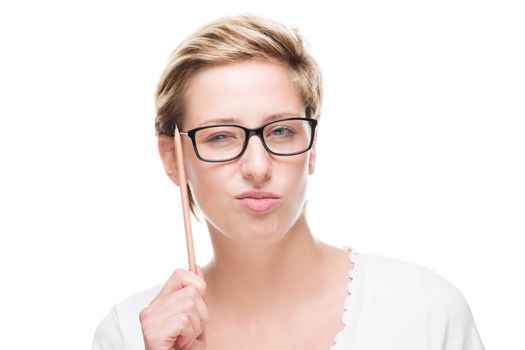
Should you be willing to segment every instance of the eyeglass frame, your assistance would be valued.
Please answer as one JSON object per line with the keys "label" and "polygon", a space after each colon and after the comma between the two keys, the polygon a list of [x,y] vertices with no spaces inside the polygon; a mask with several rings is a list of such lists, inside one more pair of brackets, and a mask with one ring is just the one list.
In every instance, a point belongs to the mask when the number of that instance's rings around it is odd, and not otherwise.
{"label": "eyeglass frame", "polygon": [[[259,127],[253,129],[244,127],[240,125],[230,124],[209,125],[200,127],[185,131],[179,131],[179,134],[188,136],[192,141],[193,147],[196,155],[201,161],[217,163],[231,161],[240,158],[244,153],[247,148],[249,140],[253,135],[257,135],[265,148],[270,154],[281,156],[291,156],[304,153],[311,149],[315,136],[315,131],[318,124],[317,119],[300,117],[293,117],[291,118],[280,119],[267,122]],[[196,132],[203,129],[212,128],[215,127],[238,127],[245,131],[245,137],[242,149],[237,156],[223,160],[211,160],[202,158],[197,149],[197,142],[195,136]],[[311,129],[310,143],[306,149],[299,152],[288,154],[279,153],[271,151],[264,140],[263,129],[267,126],[274,123],[285,121],[288,120],[303,120],[308,121]]]}

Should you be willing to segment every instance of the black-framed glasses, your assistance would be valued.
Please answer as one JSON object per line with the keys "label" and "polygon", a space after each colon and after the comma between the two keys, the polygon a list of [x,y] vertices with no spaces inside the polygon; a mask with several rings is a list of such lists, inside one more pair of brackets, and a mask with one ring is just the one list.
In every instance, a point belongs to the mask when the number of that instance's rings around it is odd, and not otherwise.
{"label": "black-framed glasses", "polygon": [[238,125],[215,125],[199,127],[183,132],[179,133],[190,137],[196,154],[200,160],[208,162],[223,162],[233,160],[242,156],[246,149],[251,136],[256,135],[260,138],[265,148],[269,153],[280,156],[290,156],[300,154],[309,150],[312,146],[318,120],[309,118],[294,117],[269,122],[257,128],[253,129],[246,128]]}

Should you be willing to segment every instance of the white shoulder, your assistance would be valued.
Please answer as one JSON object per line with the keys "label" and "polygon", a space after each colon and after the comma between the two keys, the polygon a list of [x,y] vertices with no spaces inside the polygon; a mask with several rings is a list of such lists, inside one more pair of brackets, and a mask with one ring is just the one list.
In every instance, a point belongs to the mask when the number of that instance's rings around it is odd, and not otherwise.
{"label": "white shoulder", "polygon": [[136,294],[114,305],[108,313],[102,320],[96,329],[95,334],[93,339],[92,350],[107,350],[144,349],[141,327],[139,317],[140,311],[147,306],[160,290],[163,285],[157,285],[146,290]]}
{"label": "white shoulder", "polygon": [[433,311],[449,318],[455,318],[459,323],[472,317],[466,299],[456,286],[429,268],[424,267],[422,271],[421,278],[421,284],[428,307],[434,309]]}
{"label": "white shoulder", "polygon": [[361,255],[359,262],[365,265],[368,282],[371,288],[376,289],[388,290],[393,296],[405,298],[411,300],[421,291],[419,287],[423,266],[421,265],[382,255],[368,253]]}
{"label": "white shoulder", "polygon": [[367,302],[367,319],[374,319],[374,326],[383,329],[395,329],[397,335],[413,333],[418,333],[424,349],[455,350],[480,350],[484,349],[474,322],[470,307],[466,299],[456,286],[426,266],[380,255],[367,253],[360,256],[358,263],[362,264],[361,268],[365,269],[361,281],[366,278],[366,285],[365,298]]}
{"label": "white shoulder", "polygon": [[425,308],[425,316],[429,325],[429,332],[432,337],[439,337],[443,349],[482,350],[484,348],[477,330],[470,307],[465,297],[456,286],[429,268],[423,267],[421,278],[421,285]]}
{"label": "white shoulder", "polygon": [[125,349],[123,342],[123,339],[115,305],[101,321],[96,329],[92,345],[92,350],[118,350]]}

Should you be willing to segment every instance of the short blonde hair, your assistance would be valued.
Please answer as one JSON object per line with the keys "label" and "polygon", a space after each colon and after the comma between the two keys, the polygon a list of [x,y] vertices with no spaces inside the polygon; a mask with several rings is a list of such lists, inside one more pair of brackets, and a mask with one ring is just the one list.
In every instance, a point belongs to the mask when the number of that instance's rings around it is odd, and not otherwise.
{"label": "short blonde hair", "polygon": [[[252,15],[242,15],[220,18],[201,27],[182,42],[171,55],[158,84],[155,101],[156,112],[155,125],[156,136],[162,134],[173,136],[176,124],[180,130],[184,130],[184,117],[185,111],[184,98],[192,78],[195,74],[203,70],[217,65],[240,62],[255,59],[267,60],[283,64],[288,67],[304,101],[306,117],[310,118],[319,119],[322,100],[322,78],[320,70],[317,64],[305,47],[305,42],[296,26],[289,29],[285,26],[270,19]],[[191,211],[198,220],[195,203],[188,185],[188,192]]]}

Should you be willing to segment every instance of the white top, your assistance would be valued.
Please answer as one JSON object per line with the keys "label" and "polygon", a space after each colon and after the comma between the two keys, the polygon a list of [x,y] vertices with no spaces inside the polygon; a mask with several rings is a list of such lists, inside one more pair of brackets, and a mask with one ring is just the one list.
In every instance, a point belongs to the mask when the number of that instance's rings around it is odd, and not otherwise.
{"label": "white top", "polygon": [[[345,326],[336,336],[331,350],[357,349],[364,350],[485,350],[474,322],[470,308],[465,298],[455,286],[427,267],[379,255],[358,253],[348,246],[349,258],[354,264],[354,268],[349,272],[348,295],[342,315],[342,321]],[[163,285],[159,284],[147,290],[137,294],[115,305],[97,327],[93,341],[93,350],[143,350],[144,346],[139,316],[140,311],[147,306],[160,290]]]}

